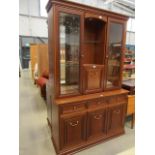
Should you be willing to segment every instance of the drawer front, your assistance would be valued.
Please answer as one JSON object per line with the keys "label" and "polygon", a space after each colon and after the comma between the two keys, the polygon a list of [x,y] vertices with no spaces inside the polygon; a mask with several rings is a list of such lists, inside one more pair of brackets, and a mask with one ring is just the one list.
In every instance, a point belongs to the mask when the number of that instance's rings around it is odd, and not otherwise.
{"label": "drawer front", "polygon": [[99,100],[95,99],[97,100],[88,101],[88,102],[87,106],[88,104],[88,108],[94,108],[103,107],[107,105],[107,103],[105,99],[97,99]]}
{"label": "drawer front", "polygon": [[117,97],[117,102],[120,103],[127,103],[128,100],[127,95],[120,95],[118,96]]}
{"label": "drawer front", "polygon": [[70,103],[72,104],[62,106],[61,108],[61,112],[62,114],[66,114],[76,112],[83,110],[85,110],[85,103]]}
{"label": "drawer front", "polygon": [[117,102],[117,96],[110,96],[112,97],[108,97],[107,102],[110,104],[116,104]]}
{"label": "drawer front", "polygon": [[107,99],[107,102],[110,104],[118,104],[127,103],[128,101],[127,95],[119,95],[117,96],[112,96]]}

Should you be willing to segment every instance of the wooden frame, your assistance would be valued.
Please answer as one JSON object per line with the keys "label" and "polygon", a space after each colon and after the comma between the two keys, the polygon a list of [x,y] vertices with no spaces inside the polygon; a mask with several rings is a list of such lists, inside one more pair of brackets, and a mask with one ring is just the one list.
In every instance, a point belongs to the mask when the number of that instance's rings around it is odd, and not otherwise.
{"label": "wooden frame", "polygon": [[[126,21],[118,19],[110,18],[108,20],[107,36],[106,52],[105,59],[106,59],[106,63],[105,74],[106,72],[105,78],[106,78],[104,82],[104,88],[105,90],[109,90],[120,89],[121,88],[122,78],[123,64],[123,60],[125,47],[126,35],[125,31],[126,27]],[[122,44],[121,57],[120,61],[121,63],[120,67],[119,86],[117,87],[110,88],[106,88],[107,77],[108,71],[108,59],[109,57],[108,52],[109,36],[110,27],[110,23],[117,23],[122,25],[123,26],[122,35],[123,41],[122,39]]]}
{"label": "wooden frame", "polygon": [[[59,35],[59,31],[60,31],[58,27],[59,27],[58,24],[59,14],[60,12],[74,14],[72,15],[76,14],[74,15],[79,15],[81,20],[80,27],[81,31],[80,32],[80,51],[79,55],[81,55],[82,48],[83,32],[82,34],[83,30],[83,21],[82,23],[83,17],[83,12],[79,11],[77,11],[63,7],[64,8],[60,7],[56,7],[55,10],[56,8],[56,16],[55,18],[57,19],[55,25],[56,23],[55,27],[56,25],[56,33],[57,31]],[[58,59],[59,61],[60,56],[59,53],[60,49],[59,45],[60,41],[58,35],[56,35],[57,44],[56,45],[56,52],[57,68],[58,68],[56,74],[56,85],[57,85],[56,89],[57,95],[55,96],[60,97],[66,97],[71,95],[75,96],[73,95],[80,95],[81,89],[82,91],[81,85],[79,85],[79,93],[63,95],[60,94],[60,72],[59,68],[60,70],[60,65]],[[82,76],[79,72],[79,78],[81,82],[81,76]],[[80,66],[79,66],[81,70],[81,59],[80,61]]]}
{"label": "wooden frame", "polygon": [[[109,30],[109,22],[117,22],[123,24],[122,43],[123,45],[121,53],[122,54],[120,62],[121,64],[121,69],[122,71],[122,61],[123,53],[125,42],[125,34],[126,22],[128,17],[123,15],[105,10],[95,8],[76,3],[70,2],[63,0],[49,0],[47,7],[48,15],[49,53],[49,66],[50,76],[49,81],[51,89],[50,97],[51,101],[49,101],[48,106],[48,123],[51,130],[52,136],[52,140],[57,154],[62,155],[74,153],[86,148],[111,138],[115,137],[124,133],[124,123],[126,114],[127,98],[128,90],[121,89],[120,85],[116,88],[109,89],[105,89],[105,85],[107,68],[107,49]],[[59,16],[60,12],[76,15],[80,16],[80,42],[79,65],[80,70],[79,73],[80,84],[79,85],[79,93],[64,94],[60,94],[60,49],[59,32],[60,34],[59,25]],[[92,18],[95,20],[102,20],[101,29],[102,35],[97,36],[98,40],[103,37],[103,46],[93,45],[94,47],[101,48],[101,54],[100,51],[97,57],[91,60],[85,61],[88,57],[83,58],[85,51],[85,31],[86,33],[85,24],[85,18]],[[96,76],[91,78],[89,73],[94,67],[95,72],[92,72],[92,74],[96,73]],[[92,124],[98,126],[98,129],[93,128]],[[115,112],[117,116],[115,120]],[[117,125],[117,121],[121,122]],[[119,75],[121,77],[121,71]],[[93,32],[96,33],[95,29]],[[120,84],[121,82],[121,78],[120,79]],[[95,53],[95,49],[93,52]],[[98,131],[100,132],[98,135]],[[92,63],[85,63],[90,62]]]}

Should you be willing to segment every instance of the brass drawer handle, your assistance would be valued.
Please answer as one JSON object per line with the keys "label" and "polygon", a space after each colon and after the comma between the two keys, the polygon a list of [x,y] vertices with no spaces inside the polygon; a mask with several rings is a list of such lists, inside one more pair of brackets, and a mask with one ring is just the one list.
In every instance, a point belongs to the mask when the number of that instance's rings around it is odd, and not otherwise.
{"label": "brass drawer handle", "polygon": [[74,106],[73,109],[75,112],[77,110],[77,106]]}
{"label": "brass drawer handle", "polygon": [[116,114],[120,114],[120,110],[115,110],[114,113]]}
{"label": "brass drawer handle", "polygon": [[101,115],[97,115],[93,117],[96,119],[99,119],[103,116]]}
{"label": "brass drawer handle", "polygon": [[70,125],[73,126],[73,127],[78,125],[79,121],[78,121],[75,123],[70,122]]}

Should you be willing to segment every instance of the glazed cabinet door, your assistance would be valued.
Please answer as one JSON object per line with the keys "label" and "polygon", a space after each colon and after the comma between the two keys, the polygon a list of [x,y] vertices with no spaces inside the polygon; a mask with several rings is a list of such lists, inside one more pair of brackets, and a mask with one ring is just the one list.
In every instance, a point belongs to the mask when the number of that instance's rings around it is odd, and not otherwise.
{"label": "glazed cabinet door", "polygon": [[126,104],[123,104],[119,105],[113,106],[108,109],[108,121],[107,134],[111,134],[123,131],[124,127],[124,122],[126,114]]}
{"label": "glazed cabinet door", "polygon": [[108,20],[107,45],[106,50],[106,75],[105,88],[108,89],[116,89],[121,88],[122,72],[122,65],[123,60],[122,58],[123,54],[123,50],[125,47],[125,31],[126,23],[123,21],[110,18]]}
{"label": "glazed cabinet door", "polygon": [[100,110],[98,110],[90,112],[88,112],[87,128],[87,139],[90,140],[94,140],[103,139],[105,137],[106,133],[106,110],[104,109]]}
{"label": "glazed cabinet door", "polygon": [[56,15],[58,20],[56,20],[56,22],[58,26],[56,26],[56,33],[59,32],[57,36],[56,34],[55,37],[58,37],[57,42],[56,54],[57,58],[56,57],[58,69],[57,71],[56,69],[57,75],[57,91],[58,96],[66,96],[75,95],[80,93],[80,60],[81,46],[82,34],[81,36],[82,30],[82,21],[81,23],[83,13],[77,10],[74,10],[65,8],[57,7]]}
{"label": "glazed cabinet door", "polygon": [[62,148],[71,147],[79,144],[83,142],[85,142],[86,124],[86,114],[82,114],[78,115],[73,115],[75,116],[66,115],[66,117],[62,117],[61,120],[61,133],[60,131],[61,139],[61,146]]}

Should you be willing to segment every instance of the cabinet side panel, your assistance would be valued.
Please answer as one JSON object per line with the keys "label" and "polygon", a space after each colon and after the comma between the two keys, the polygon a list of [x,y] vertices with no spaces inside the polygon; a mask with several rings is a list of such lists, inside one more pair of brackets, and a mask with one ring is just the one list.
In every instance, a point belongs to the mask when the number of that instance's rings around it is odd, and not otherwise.
{"label": "cabinet side panel", "polygon": [[55,93],[55,76],[54,78],[56,66],[54,65],[56,64],[55,59],[55,36],[54,38],[55,22],[55,8],[54,4],[48,13],[48,47],[49,65],[49,80],[51,87],[51,93],[50,91],[51,97],[51,103],[52,105],[50,109],[47,110],[50,111],[51,111],[51,118],[48,120],[51,120],[50,123],[52,126],[52,139],[53,139],[56,150],[57,152],[59,148],[59,112],[58,107],[55,103],[54,105]]}
{"label": "cabinet side panel", "polygon": [[53,103],[52,106],[52,136],[53,138],[51,139],[55,140],[53,142],[57,153],[59,149],[59,109],[57,105]]}

